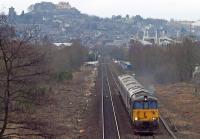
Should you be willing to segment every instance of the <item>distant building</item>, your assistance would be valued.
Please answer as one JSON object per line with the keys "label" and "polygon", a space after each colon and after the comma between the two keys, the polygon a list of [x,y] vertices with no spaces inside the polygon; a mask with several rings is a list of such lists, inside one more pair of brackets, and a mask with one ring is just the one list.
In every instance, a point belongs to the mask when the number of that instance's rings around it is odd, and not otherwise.
{"label": "distant building", "polygon": [[175,43],[175,40],[172,39],[166,36],[164,30],[162,36],[158,37],[158,34],[156,30],[155,36],[149,36],[148,30],[145,30],[143,35],[143,39],[142,40],[138,39],[139,42],[146,46],[153,46],[155,44],[161,46],[167,46],[173,43]]}
{"label": "distant building", "polygon": [[200,27],[200,20],[194,22],[193,21],[192,26],[196,27]]}
{"label": "distant building", "polygon": [[16,13],[14,8],[12,7],[9,8],[8,19],[10,23],[13,23],[16,17]]}
{"label": "distant building", "polygon": [[25,14],[24,9],[21,13],[21,16],[24,16]]}
{"label": "distant building", "polygon": [[160,37],[159,40],[158,44],[161,46],[167,46],[175,42],[175,41],[170,38],[166,36],[162,36],[164,37]]}
{"label": "distant building", "polygon": [[194,22],[192,21],[176,21],[179,23],[183,25],[185,25],[189,26]]}
{"label": "distant building", "polygon": [[106,46],[110,47],[108,46],[114,46],[120,48],[121,47],[125,47],[129,45],[127,44],[128,40],[123,39],[125,40],[123,40],[118,38],[110,42],[106,42],[105,45]]}
{"label": "distant building", "polygon": [[56,4],[56,8],[59,9],[71,9],[72,8],[70,4],[68,3],[70,2],[65,3],[67,2],[58,2],[60,3]]}
{"label": "distant building", "polygon": [[9,10],[9,16],[16,16],[16,13],[14,8],[12,7],[10,7]]}
{"label": "distant building", "polygon": [[53,43],[54,45],[58,47],[58,49],[61,49],[65,47],[69,47],[72,46],[72,43],[67,42],[65,43]]}
{"label": "distant building", "polygon": [[32,5],[29,7],[30,11],[41,12],[49,12],[55,9],[56,9],[56,7],[53,3],[49,2],[40,2],[42,3],[37,3],[33,5]]}
{"label": "distant building", "polygon": [[140,43],[145,46],[153,46],[153,43],[152,43],[148,41],[143,40],[139,40]]}

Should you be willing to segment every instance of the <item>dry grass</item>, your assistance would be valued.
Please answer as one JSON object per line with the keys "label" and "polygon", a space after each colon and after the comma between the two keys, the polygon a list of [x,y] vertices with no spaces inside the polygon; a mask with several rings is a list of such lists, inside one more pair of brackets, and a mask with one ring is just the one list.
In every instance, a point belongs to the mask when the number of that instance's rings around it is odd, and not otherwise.
{"label": "dry grass", "polygon": [[[18,128],[13,130],[14,129],[7,130],[7,134],[14,133],[12,139],[24,138],[27,139],[42,139],[46,138],[51,139],[71,139],[80,137],[85,131],[84,127],[87,119],[87,115],[89,114],[88,107],[90,107],[92,98],[93,96],[95,81],[96,74],[94,70],[90,68],[82,67],[80,71],[73,74],[73,78],[74,77],[72,81],[65,81],[64,83],[60,83],[52,84],[49,99],[45,106],[38,106],[35,112],[29,113],[23,113],[25,114],[19,113],[20,114],[13,113],[13,117],[20,123],[15,124],[13,123],[9,125],[9,128]],[[19,126],[22,127],[24,128],[19,128]]]}
{"label": "dry grass", "polygon": [[192,84],[182,83],[176,83],[178,84],[166,85],[157,85],[156,88],[156,92],[158,97],[161,104],[160,110],[162,115],[167,119],[169,119],[173,125],[177,128],[177,132],[180,137],[193,138],[200,138],[200,110],[200,98],[195,96],[194,91],[194,87]]}

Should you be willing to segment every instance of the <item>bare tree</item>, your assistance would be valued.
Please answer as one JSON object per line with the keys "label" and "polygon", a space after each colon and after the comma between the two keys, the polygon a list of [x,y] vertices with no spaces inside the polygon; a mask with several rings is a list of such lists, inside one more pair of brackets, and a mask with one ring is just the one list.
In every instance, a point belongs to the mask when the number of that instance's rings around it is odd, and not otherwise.
{"label": "bare tree", "polygon": [[183,81],[190,81],[192,78],[192,74],[195,64],[196,64],[200,63],[200,58],[199,53],[200,49],[199,45],[186,38],[182,43],[178,44],[171,44],[170,46],[162,47],[146,47],[144,46],[140,43],[136,41],[132,41],[130,44],[129,57],[130,61],[133,63],[135,70],[137,74],[149,74],[153,76],[154,76],[155,80],[159,82],[160,83]]}
{"label": "bare tree", "polygon": [[24,97],[23,94],[27,92],[29,90],[28,87],[34,83],[37,83],[41,78],[42,80],[42,76],[45,72],[43,65],[45,65],[43,63],[44,55],[39,52],[37,47],[33,45],[35,44],[29,40],[31,40],[35,37],[33,37],[34,31],[28,31],[23,34],[20,39],[17,38],[15,34],[15,29],[6,22],[7,18],[3,15],[0,19],[0,85],[1,89],[0,96],[1,102],[3,102],[3,108],[4,112],[3,116],[2,127],[0,133],[0,138],[2,138],[6,129],[9,120],[9,114],[12,102],[13,103],[15,103],[15,101],[20,99]]}

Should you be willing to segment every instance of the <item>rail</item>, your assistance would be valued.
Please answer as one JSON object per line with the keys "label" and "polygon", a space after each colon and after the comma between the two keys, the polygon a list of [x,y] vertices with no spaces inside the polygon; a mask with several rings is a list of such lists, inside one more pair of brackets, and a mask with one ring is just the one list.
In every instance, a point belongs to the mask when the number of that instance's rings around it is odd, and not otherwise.
{"label": "rail", "polygon": [[[103,63],[101,65],[102,78],[101,76],[102,80],[101,84],[102,83],[101,89],[102,87],[101,94],[102,92],[101,104],[102,102],[101,108],[102,106],[101,112],[102,110],[102,138],[105,139],[105,129],[106,131],[105,124],[104,109],[104,84],[103,86],[104,82],[103,84],[105,78],[104,75],[105,74],[106,74],[106,81],[108,85],[108,89],[111,102],[112,109],[114,117],[115,126],[116,126],[117,135],[117,139],[120,139],[120,135],[119,128],[116,116],[116,114],[113,101],[112,96],[111,89],[108,77],[107,69],[105,65],[107,64]],[[105,67],[105,72],[104,74],[103,68],[104,70],[104,65]]]}
{"label": "rail", "polygon": [[107,70],[106,69],[106,74],[107,80],[109,91],[110,96],[112,105],[114,116],[116,127],[117,129],[118,139],[120,139],[119,127],[118,124],[117,120],[114,106],[112,97],[110,83],[109,82]]}
{"label": "rail", "polygon": [[173,139],[177,139],[177,138],[169,127],[167,123],[165,121],[161,115],[160,114],[160,119],[162,122],[164,126],[167,131],[173,138]]}
{"label": "rail", "polygon": [[104,139],[105,135],[104,130],[105,126],[104,128],[104,115],[103,106],[104,108],[103,101],[104,101],[103,98],[104,87],[103,84],[103,72],[104,74],[103,69],[103,64],[101,67],[102,78],[101,76],[102,82],[101,81],[102,86],[102,90],[101,88],[102,92],[101,91],[102,95],[102,99],[101,97],[102,101],[101,103],[102,103],[101,109],[102,107],[101,111],[102,115],[102,138]]}

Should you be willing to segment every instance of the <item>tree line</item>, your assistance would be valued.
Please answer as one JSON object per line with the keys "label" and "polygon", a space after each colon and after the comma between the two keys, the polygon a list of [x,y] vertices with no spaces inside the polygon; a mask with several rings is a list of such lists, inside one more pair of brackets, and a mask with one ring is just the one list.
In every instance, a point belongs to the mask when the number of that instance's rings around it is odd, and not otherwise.
{"label": "tree line", "polygon": [[181,42],[183,43],[175,43],[168,46],[163,47],[157,46],[147,47],[143,46],[140,42],[131,40],[130,45],[129,53],[128,55],[129,59],[134,66],[134,71],[135,69],[136,74],[140,75],[144,74],[148,74],[153,76],[156,82],[161,83],[169,83],[178,82],[191,81],[192,77],[192,74],[196,65],[200,64],[200,44],[197,42],[195,42],[188,38],[186,38]]}

